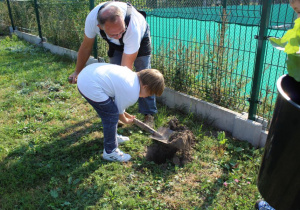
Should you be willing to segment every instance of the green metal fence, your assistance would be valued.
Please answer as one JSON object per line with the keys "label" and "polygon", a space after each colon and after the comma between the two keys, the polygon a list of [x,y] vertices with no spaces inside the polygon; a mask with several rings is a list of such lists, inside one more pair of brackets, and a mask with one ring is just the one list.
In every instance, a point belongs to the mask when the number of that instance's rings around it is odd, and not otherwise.
{"label": "green metal fence", "polygon": [[[134,0],[130,2],[137,8],[147,12],[147,20],[150,25],[153,51],[152,58],[152,67],[159,69],[164,73],[168,87],[239,112],[245,112],[249,113],[249,119],[270,122],[277,94],[276,85],[277,78],[286,72],[285,62],[286,55],[274,50],[267,41],[267,36],[275,36],[280,37],[291,27],[296,16],[288,4],[288,0],[283,1],[273,0],[250,0],[246,1],[238,0]],[[93,7],[103,1],[82,0],[6,0],[11,19],[11,25],[16,27],[20,30],[47,38],[48,42],[74,50],[78,50],[84,34],[84,25],[86,16]],[[93,55],[97,56],[106,57],[107,45],[102,39],[98,38]],[[268,125],[264,124],[266,130]]]}

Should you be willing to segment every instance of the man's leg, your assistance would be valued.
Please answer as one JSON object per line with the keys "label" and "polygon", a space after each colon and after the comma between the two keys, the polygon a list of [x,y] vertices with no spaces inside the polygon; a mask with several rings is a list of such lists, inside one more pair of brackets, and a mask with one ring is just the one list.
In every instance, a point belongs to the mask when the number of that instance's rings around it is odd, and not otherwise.
{"label": "man's leg", "polygon": [[110,63],[112,64],[121,65],[122,57],[123,53],[119,51],[115,50],[113,56],[114,57],[110,57]]}
{"label": "man's leg", "polygon": [[[139,112],[146,115],[149,114],[153,115],[153,114],[157,113],[156,100],[155,95],[145,98],[139,98]],[[144,69],[150,69],[151,67],[151,62],[150,64],[151,58],[150,54],[149,56],[143,56],[137,57],[134,63],[135,68],[137,72]]]}

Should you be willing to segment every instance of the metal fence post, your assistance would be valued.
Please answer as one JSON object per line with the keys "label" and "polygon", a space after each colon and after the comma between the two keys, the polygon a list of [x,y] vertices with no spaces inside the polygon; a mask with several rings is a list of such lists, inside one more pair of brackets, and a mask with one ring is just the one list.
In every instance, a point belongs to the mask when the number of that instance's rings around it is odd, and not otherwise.
{"label": "metal fence post", "polygon": [[12,15],[11,9],[10,5],[9,0],[7,0],[7,3],[9,15],[11,22],[13,30],[15,30],[15,28]]}
{"label": "metal fence post", "polygon": [[227,4],[227,0],[222,0],[222,4],[223,10],[226,10]]}
{"label": "metal fence post", "polygon": [[[93,50],[93,55],[96,60],[98,56],[97,49],[97,36],[96,36],[94,41]],[[94,7],[94,0],[90,0],[90,12]]]}
{"label": "metal fence post", "polygon": [[259,102],[259,99],[258,101],[260,90],[262,73],[264,61],[266,45],[267,38],[267,34],[268,30],[270,17],[271,5],[272,0],[264,0],[263,3],[261,20],[259,34],[257,37],[258,41],[258,45],[257,49],[255,65],[254,74],[252,84],[249,112],[248,119],[253,120],[255,120],[255,116],[257,111],[257,106]]}
{"label": "metal fence post", "polygon": [[39,13],[37,0],[34,0],[34,4],[36,16],[38,27],[39,36],[41,39],[41,41],[43,41],[42,32],[40,22]]}

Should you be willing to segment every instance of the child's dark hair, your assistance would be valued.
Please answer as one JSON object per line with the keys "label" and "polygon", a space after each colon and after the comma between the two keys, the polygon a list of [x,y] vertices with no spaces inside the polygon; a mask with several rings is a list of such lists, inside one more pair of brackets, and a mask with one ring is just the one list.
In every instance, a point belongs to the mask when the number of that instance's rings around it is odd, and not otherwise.
{"label": "child's dark hair", "polygon": [[137,73],[138,76],[142,85],[146,85],[147,87],[148,92],[149,90],[150,95],[154,95],[161,96],[164,90],[165,84],[163,75],[158,70],[154,69],[145,69],[138,72]]}

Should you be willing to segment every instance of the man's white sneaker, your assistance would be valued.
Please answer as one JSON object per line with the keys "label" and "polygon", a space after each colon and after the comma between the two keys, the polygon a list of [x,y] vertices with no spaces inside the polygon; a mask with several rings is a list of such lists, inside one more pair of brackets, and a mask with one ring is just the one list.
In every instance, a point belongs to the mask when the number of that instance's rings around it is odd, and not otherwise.
{"label": "man's white sneaker", "polygon": [[103,153],[103,159],[110,161],[126,162],[130,160],[131,158],[131,156],[130,155],[123,152],[118,148],[116,148],[112,153],[108,154],[106,152],[104,148]]}
{"label": "man's white sneaker", "polygon": [[124,136],[117,134],[117,139],[118,143],[122,144],[123,143],[130,140],[129,137],[125,136]]}

